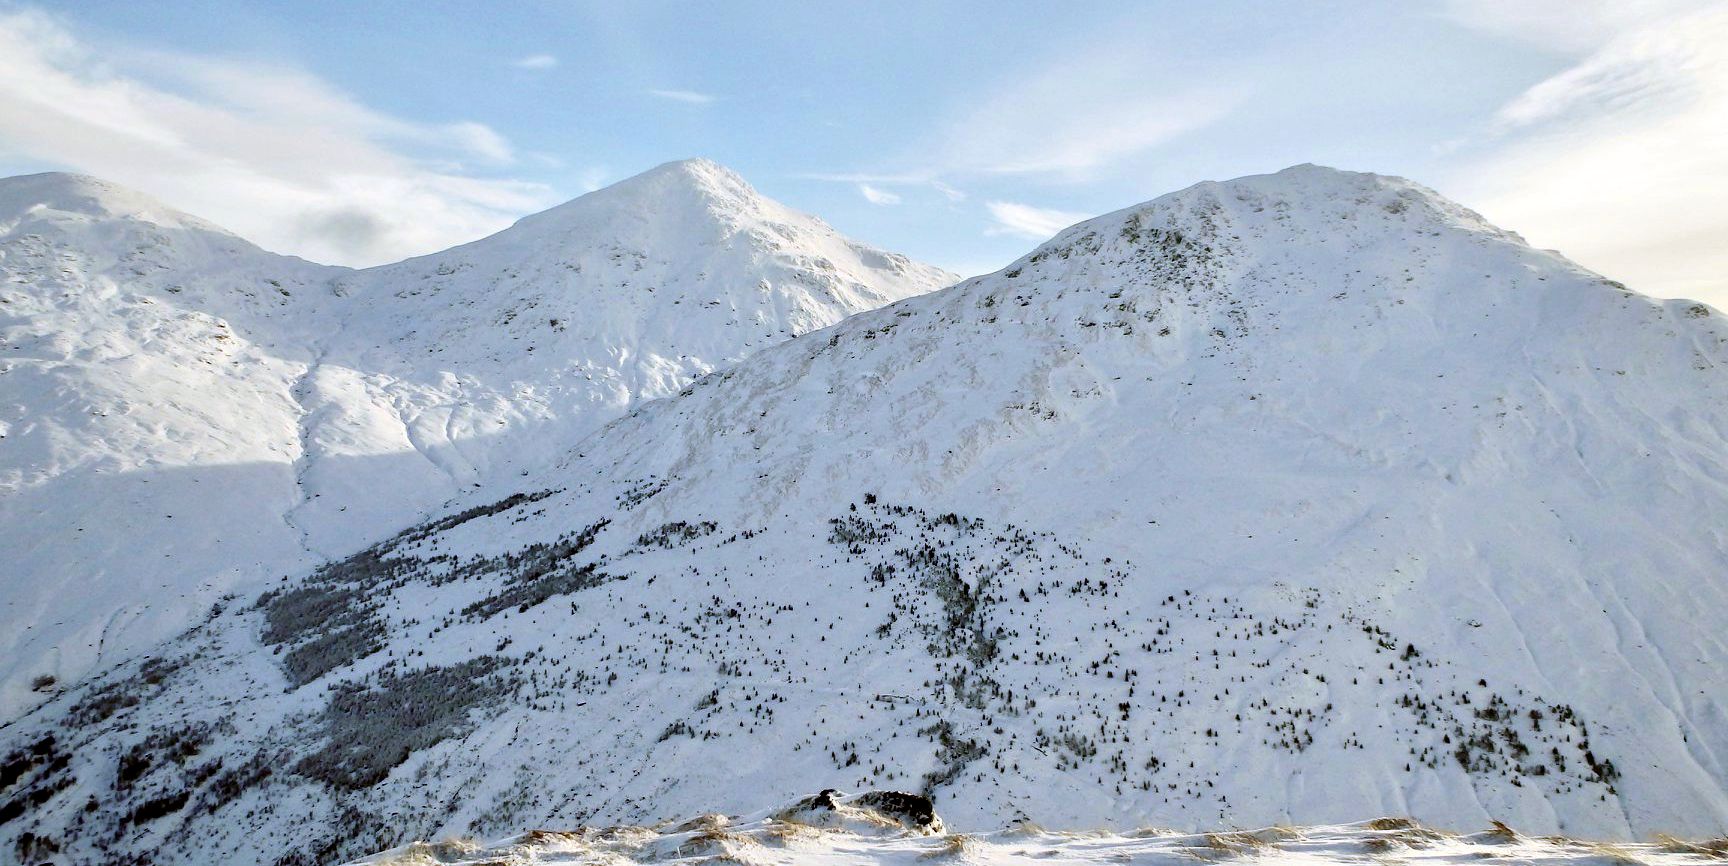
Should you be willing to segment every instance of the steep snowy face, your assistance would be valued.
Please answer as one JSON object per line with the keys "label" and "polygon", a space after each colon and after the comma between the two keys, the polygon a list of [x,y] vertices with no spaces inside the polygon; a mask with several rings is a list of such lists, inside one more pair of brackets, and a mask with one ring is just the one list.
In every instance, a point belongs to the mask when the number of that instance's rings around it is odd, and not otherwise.
{"label": "steep snowy face", "polygon": [[1073,227],[1001,272],[858,316],[770,348],[608,425],[509,498],[484,497],[222,612],[154,657],[81,683],[0,735],[22,772],[5,796],[28,805],[0,833],[46,836],[83,857],[147,854],[161,862],[330,861],[424,838],[673,817],[831,787],[924,789],[953,829],[998,826],[1021,815],[1052,826],[1262,826],[1406,814],[1461,829],[1499,818],[1532,832],[1719,835],[1728,821],[1728,712],[1720,686],[1728,473],[1722,317],[1700,304],[1652,301],[1539,250],[1409,181],[1310,167],[1196,187]]}
{"label": "steep snowy face", "polygon": [[306,339],[331,312],[329,282],[344,271],[264,252],[212,225],[115,186],[77,175],[48,174],[0,180],[0,548],[7,550],[0,574],[0,720],[89,668],[98,658],[123,655],[178,631],[226,590],[279,574],[278,569],[314,561],[282,516],[297,500],[292,463],[298,456],[299,407],[289,392],[313,355]]}
{"label": "steep snowy face", "polygon": [[[529,218],[496,235],[449,251],[365,272],[368,300],[402,357],[547,364],[561,361],[615,375],[615,389],[648,396],[671,393],[720,363],[865,310],[952,283],[954,275],[846,239],[822,222],[761,197],[736,174],[704,159],[671,163]],[[504,338],[484,346],[469,338],[476,327],[498,332]]]}
{"label": "steep snowy face", "polygon": [[534,470],[637,400],[664,395],[773,341],[951,281],[950,275],[844,239],[823,224],[762,198],[730,172],[710,162],[675,163],[523,221],[498,235],[439,255],[358,273],[268,253],[203,221],[92,177],[54,174],[0,180],[0,511],[0,545],[10,552],[0,587],[0,720],[103,662],[121,659],[189,625],[227,592],[255,593],[269,579],[302,571],[401,528],[459,493]]}

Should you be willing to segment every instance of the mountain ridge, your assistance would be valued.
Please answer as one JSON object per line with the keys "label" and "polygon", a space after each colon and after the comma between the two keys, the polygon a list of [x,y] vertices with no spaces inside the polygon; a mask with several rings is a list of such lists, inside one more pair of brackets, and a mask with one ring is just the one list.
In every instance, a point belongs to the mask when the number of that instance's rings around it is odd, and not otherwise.
{"label": "mountain ridge", "polygon": [[[1007,268],[801,335],[627,412],[505,498],[473,492],[441,516],[223,610],[151,659],[83,682],[6,731],[5,750],[45,750],[13,796],[47,792],[30,828],[93,856],[146,853],[178,862],[335,860],[447,834],[497,835],[530,826],[631,823],[755,807],[767,790],[922,788],[957,830],[1027,818],[1046,825],[1203,828],[1339,822],[1388,813],[1461,828],[1499,819],[1531,832],[1626,838],[1658,831],[1715,836],[1728,827],[1728,714],[1714,685],[1728,654],[1712,616],[1723,607],[1728,492],[1727,327],[1708,306],[1649,299],[1523,242],[1409,180],[1305,168],[1192,188],[1074,226]],[[173,761],[163,742],[206,741],[195,760]],[[136,755],[146,769],[117,788],[118,755]]]}
{"label": "mountain ridge", "polygon": [[[46,696],[29,685],[44,678],[68,681],[183,629],[223,595],[346,553],[412,521],[464,490],[518,476],[640,399],[655,397],[779,338],[950,280],[944,272],[841,238],[824,224],[767,200],[724,168],[706,162],[648,172],[665,197],[716,198],[736,213],[698,211],[656,233],[653,202],[639,202],[634,213],[595,207],[592,193],[462,248],[359,272],[267,252],[213,225],[119,186],[84,176],[52,173],[0,181],[0,433],[8,449],[0,458],[0,514],[16,531],[15,578],[0,588],[0,621],[13,624],[0,674],[0,719]],[[775,251],[756,255],[753,235],[778,226],[793,234]]]}

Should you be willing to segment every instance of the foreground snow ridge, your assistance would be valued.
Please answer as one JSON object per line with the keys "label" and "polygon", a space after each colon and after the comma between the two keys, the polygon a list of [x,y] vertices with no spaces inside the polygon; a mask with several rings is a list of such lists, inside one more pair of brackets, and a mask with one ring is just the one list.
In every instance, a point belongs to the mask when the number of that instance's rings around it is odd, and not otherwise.
{"label": "foreground snow ridge", "polygon": [[1492,863],[1623,866],[1706,863],[1728,859],[1728,838],[1694,843],[1665,837],[1650,843],[1608,844],[1555,836],[1527,837],[1498,822],[1482,832],[1462,835],[1431,828],[1405,818],[1382,818],[1360,823],[1298,828],[1281,826],[1249,831],[1187,833],[1147,828],[1125,833],[1050,831],[1025,821],[991,834],[949,833],[922,796],[885,792],[847,796],[827,791],[780,809],[735,819],[718,813],[656,826],[585,827],[571,831],[534,830],[485,845],[468,840],[418,842],[358,861],[354,866],[419,866],[438,863],[465,866],[556,863],[873,864],[944,862],[987,864],[1048,863],[1112,863],[1185,864],[1247,860],[1282,863],[1396,863],[1419,864]]}

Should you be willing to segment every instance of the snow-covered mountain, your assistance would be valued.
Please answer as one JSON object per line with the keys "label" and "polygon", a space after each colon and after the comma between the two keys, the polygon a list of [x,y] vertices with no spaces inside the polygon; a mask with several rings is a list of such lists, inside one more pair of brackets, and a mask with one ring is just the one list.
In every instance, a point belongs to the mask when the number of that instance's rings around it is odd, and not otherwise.
{"label": "snow-covered mountain", "polygon": [[663,396],[772,342],[952,281],[948,274],[848,240],[820,221],[765,199],[723,166],[693,160],[669,164],[522,221],[497,235],[443,253],[376,269],[349,271],[267,253],[217,227],[96,179],[56,173],[0,180],[0,549],[7,550],[0,599],[0,719],[11,718],[55,687],[177,633],[228,592],[256,594],[266,583],[395,532],[464,490],[516,480],[638,400]]}
{"label": "snow-covered mountain", "polygon": [[302,457],[294,384],[312,362],[313,322],[328,319],[333,304],[329,284],[344,271],[266,252],[214,226],[116,186],[80,175],[46,174],[0,180],[0,469],[0,547],[6,551],[0,574],[0,721],[62,682],[79,677],[100,659],[120,657],[184,628],[224,592],[313,560],[283,516],[299,503],[293,465]]}
{"label": "snow-covered mountain", "polygon": [[[848,315],[951,284],[957,276],[847,239],[819,220],[762,197],[735,173],[705,159],[671,163],[531,217],[498,234],[445,252],[357,273],[346,288],[355,303],[302,392],[309,409],[307,438],[329,458],[306,469],[307,487],[326,507],[296,513],[319,549],[346,553],[406,524],[399,497],[418,505],[410,517],[468,487],[510,481],[539,468],[637,401],[672,395],[699,377],[768,345],[835,323]],[[365,458],[382,452],[413,459],[382,462]]]}
{"label": "snow-covered mountain", "polygon": [[1050,826],[1218,828],[1407,815],[1463,830],[1500,818],[1523,830],[1600,837],[1721,834],[1728,825],[1728,692],[1724,692],[1728,487],[1728,326],[1704,305],[1652,300],[1576,267],[1406,180],[1308,167],[1195,187],[1072,227],[1003,271],[870,312],[772,347],[608,425],[509,497],[477,492],[453,511],[219,612],[173,644],[70,689],[1,733],[0,837],[45,839],[77,859],[320,864],[425,838],[741,811],[824,787],[928,790],[952,830],[993,828],[1022,817]]}

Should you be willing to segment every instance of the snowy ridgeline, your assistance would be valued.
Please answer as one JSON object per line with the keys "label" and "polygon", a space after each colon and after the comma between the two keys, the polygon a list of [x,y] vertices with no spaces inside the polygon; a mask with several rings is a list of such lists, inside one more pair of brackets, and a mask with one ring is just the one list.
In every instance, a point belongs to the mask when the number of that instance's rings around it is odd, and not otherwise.
{"label": "snowy ridgeline", "polygon": [[1537,249],[1423,188],[1398,179],[1306,168],[1194,188],[1073,227],[1002,272],[891,305],[790,340],[630,411],[507,497],[490,489],[421,524],[258,593],[227,600],[173,643],[72,685],[0,733],[0,843],[48,840],[72,859],[117,863],[319,865],[448,834],[489,839],[526,828],[647,824],[712,808],[736,813],[820,787],[917,790],[933,797],[951,828],[997,829],[1022,816],[1051,827],[1323,825],[1393,814],[1460,829],[1502,820],[1525,831],[1606,839],[1720,836],[1728,827],[1728,649],[1718,620],[1728,605],[1722,526],[1728,525],[1728,327],[1706,306],[1648,299]]}
{"label": "snowy ridgeline", "polygon": [[6,721],[93,669],[113,664],[189,626],[225,593],[257,594],[268,582],[363,547],[478,487],[517,483],[638,401],[671,395],[696,378],[799,333],[953,281],[952,275],[849,240],[825,224],[760,196],[735,174],[706,161],[672,163],[524,220],[490,238],[398,264],[353,272],[268,253],[215,226],[93,177],[51,174],[0,180],[0,544],[7,555],[0,585],[0,721]]}
{"label": "snowy ridgeline", "polygon": [[1328,864],[1395,863],[1425,866],[1512,864],[1519,866],[1701,866],[1728,860],[1728,838],[1692,842],[1667,837],[1652,843],[1601,843],[1555,836],[1527,837],[1502,824],[1465,835],[1434,829],[1403,818],[1383,818],[1357,824],[1188,834],[1151,828],[1124,833],[1052,831],[1026,821],[997,832],[960,834],[946,831],[939,817],[920,822],[882,803],[898,805],[905,795],[871,793],[853,797],[826,792],[780,809],[737,818],[716,814],[653,826],[615,826],[564,831],[536,830],[487,844],[465,839],[415,843],[357,861],[355,866],[528,866],[532,864],[642,863],[833,866],[880,866],[950,862],[994,866],[1010,864],[1127,863],[1154,866],[1192,866],[1197,863]]}

